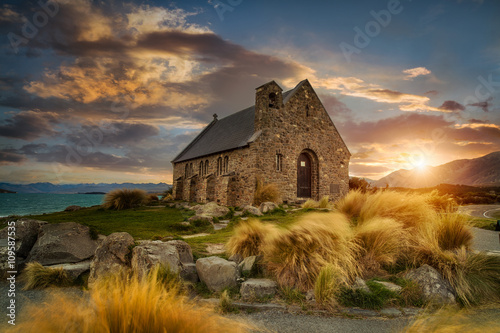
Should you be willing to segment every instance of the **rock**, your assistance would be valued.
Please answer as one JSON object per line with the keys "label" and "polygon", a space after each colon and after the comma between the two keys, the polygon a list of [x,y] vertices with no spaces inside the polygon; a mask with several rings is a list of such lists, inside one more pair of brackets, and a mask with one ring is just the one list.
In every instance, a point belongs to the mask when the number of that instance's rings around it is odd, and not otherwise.
{"label": "rock", "polygon": [[224,216],[230,212],[230,211],[227,207],[221,206],[214,202],[210,202],[204,205],[198,205],[191,208],[196,212],[197,215],[205,215],[213,217],[220,217]]}
{"label": "rock", "polygon": [[341,310],[343,313],[354,316],[371,317],[378,317],[379,315],[376,311],[364,309],[354,308],[348,308]]}
{"label": "rock", "polygon": [[180,222],[180,224],[187,227],[191,226],[191,223],[187,221],[182,221],[184,222]]}
{"label": "rock", "polygon": [[447,280],[444,279],[436,269],[428,265],[424,265],[406,273],[405,277],[419,285],[426,300],[430,302],[441,304],[455,304],[456,302],[454,289]]}
{"label": "rock", "polygon": [[243,211],[235,211],[234,214],[235,217],[238,217],[243,215]]}
{"label": "rock", "polygon": [[213,216],[206,215],[204,214],[200,214],[202,215],[196,214],[198,215],[193,216],[188,219],[188,221],[192,222],[197,221],[202,221],[212,223],[213,221]]}
{"label": "rock", "polygon": [[70,277],[74,280],[78,278],[79,276],[85,272],[90,270],[91,262],[93,260],[86,260],[81,262],[75,263],[67,263],[54,265],[46,266],[44,267],[54,268],[58,268],[62,267],[64,271],[66,271]]}
{"label": "rock", "polygon": [[181,263],[186,264],[193,264],[194,262],[191,248],[190,248],[189,244],[183,241],[179,240],[172,240],[165,243],[169,244],[174,245],[179,255],[179,259]]}
{"label": "rock", "polygon": [[359,289],[364,291],[368,293],[371,293],[371,291],[364,280],[358,277],[357,276],[354,283],[352,286],[353,289]]}
{"label": "rock", "polygon": [[[16,256],[23,258],[27,257],[37,240],[41,226],[47,224],[47,222],[23,218],[18,220],[14,224],[15,230],[14,234]],[[7,241],[8,236],[9,228],[7,227],[0,231],[0,239],[4,239]]]}
{"label": "rock", "polygon": [[103,240],[96,250],[90,266],[90,273],[88,283],[90,287],[99,278],[112,273],[118,272],[121,270],[128,270],[130,265],[130,256],[131,248],[135,245],[133,237],[129,234],[125,232],[119,232],[115,233],[112,233]]}
{"label": "rock", "polygon": [[278,205],[273,202],[264,202],[260,204],[259,210],[264,214],[272,211],[277,208],[278,208]]}
{"label": "rock", "polygon": [[195,263],[183,263],[182,266],[180,273],[181,278],[187,281],[195,283],[199,281],[199,279]]}
{"label": "rock", "polygon": [[70,212],[75,211],[81,210],[83,208],[80,206],[75,205],[71,205],[67,207],[66,207],[64,211]]}
{"label": "rock", "polygon": [[380,309],[380,314],[384,315],[382,316],[393,317],[398,317],[402,315],[402,312],[399,310],[395,308],[386,308],[381,310]]}
{"label": "rock", "polygon": [[243,213],[248,213],[257,216],[262,216],[263,214],[259,209],[255,207],[250,205],[245,205],[247,206],[243,206],[242,209]]}
{"label": "rock", "polygon": [[375,283],[379,284],[383,286],[387,289],[393,292],[399,293],[402,289],[402,287],[397,285],[393,283],[381,281],[372,281]]}
{"label": "rock", "polygon": [[244,258],[242,262],[238,265],[239,270],[241,274],[242,275],[246,277],[251,276],[251,275],[256,273],[258,269],[257,266],[258,262],[260,261],[262,257],[260,256],[250,256],[245,258]]}
{"label": "rock", "polygon": [[149,271],[153,267],[156,265],[162,265],[169,268],[172,272],[180,272],[181,264],[178,251],[175,245],[159,241],[146,241],[133,248],[132,253],[132,258],[131,262],[132,270],[137,273],[140,278]]}
{"label": "rock", "polygon": [[315,302],[315,297],[314,290],[308,290],[306,293],[305,297],[307,301],[311,302]]}
{"label": "rock", "polygon": [[240,293],[243,299],[251,299],[258,298],[272,297],[276,294],[277,288],[277,282],[267,279],[250,279],[244,282],[243,281],[240,291]]}
{"label": "rock", "polygon": [[230,259],[227,260],[235,262],[236,264],[240,264],[243,260],[244,258],[239,254],[235,254],[228,258]]}
{"label": "rock", "polygon": [[196,267],[200,280],[204,282],[210,290],[218,292],[227,287],[236,287],[239,276],[237,266],[235,262],[228,261],[219,257],[212,256],[204,258],[198,259],[196,263]]}
{"label": "rock", "polygon": [[88,227],[72,222],[53,224],[46,224],[42,226],[37,240],[30,252],[27,261],[29,262],[36,261],[43,265],[50,265],[64,263],[80,262],[93,256],[98,245],[97,241],[91,239]]}
{"label": "rock", "polygon": [[221,254],[225,253],[226,249],[225,248],[225,244],[223,243],[217,243],[213,244],[209,243],[206,243],[206,252],[210,254]]}

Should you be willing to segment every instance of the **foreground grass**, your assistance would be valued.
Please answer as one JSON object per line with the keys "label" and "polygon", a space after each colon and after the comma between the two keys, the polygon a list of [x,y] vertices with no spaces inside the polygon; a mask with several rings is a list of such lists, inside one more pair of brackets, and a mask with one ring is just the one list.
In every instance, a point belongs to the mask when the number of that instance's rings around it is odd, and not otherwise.
{"label": "foreground grass", "polygon": [[471,225],[477,228],[479,228],[487,230],[495,230],[496,220],[483,218],[473,218],[471,221]]}

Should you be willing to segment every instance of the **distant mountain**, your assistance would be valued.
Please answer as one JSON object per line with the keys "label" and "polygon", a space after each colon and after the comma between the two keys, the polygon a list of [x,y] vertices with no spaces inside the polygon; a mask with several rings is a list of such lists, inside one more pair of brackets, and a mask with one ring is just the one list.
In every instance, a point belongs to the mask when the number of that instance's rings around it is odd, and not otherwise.
{"label": "distant mountain", "polygon": [[4,189],[0,189],[0,193],[15,193],[17,192],[9,191]]}
{"label": "distant mountain", "polygon": [[124,188],[135,189],[135,188],[144,190],[149,193],[155,193],[162,192],[171,188],[173,186],[162,182],[157,184],[151,183],[140,183],[142,184],[126,183],[119,184],[115,183],[109,184],[104,183],[94,184],[66,184],[58,185],[50,183],[15,184],[7,183],[0,183],[0,188],[9,191],[20,193],[60,193],[64,194],[81,193],[103,192],[106,193],[114,189],[119,189]]}
{"label": "distant mountain", "polygon": [[435,167],[428,167],[424,170],[415,169],[411,170],[400,169],[380,179],[372,185],[384,188],[387,184],[391,187],[402,187],[413,188],[432,187],[441,184],[458,184],[474,186],[500,186],[500,150],[475,159],[465,159],[457,160]]}

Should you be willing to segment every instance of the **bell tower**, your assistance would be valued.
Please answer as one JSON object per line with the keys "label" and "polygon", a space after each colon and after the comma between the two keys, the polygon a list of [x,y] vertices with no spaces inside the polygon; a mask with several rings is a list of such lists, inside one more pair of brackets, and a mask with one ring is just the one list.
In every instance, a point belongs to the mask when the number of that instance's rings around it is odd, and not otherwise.
{"label": "bell tower", "polygon": [[272,127],[272,118],[274,113],[279,112],[279,110],[283,108],[283,104],[282,89],[274,80],[257,88],[256,89],[255,116],[255,131],[261,130],[263,129]]}

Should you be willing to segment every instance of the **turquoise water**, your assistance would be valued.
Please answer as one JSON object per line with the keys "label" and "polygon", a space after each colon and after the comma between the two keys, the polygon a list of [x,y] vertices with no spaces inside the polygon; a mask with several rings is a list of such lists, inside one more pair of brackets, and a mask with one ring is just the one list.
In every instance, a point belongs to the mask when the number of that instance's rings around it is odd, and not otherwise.
{"label": "turquoise water", "polygon": [[74,194],[20,193],[0,193],[0,217],[12,215],[29,215],[47,213],[62,211],[67,207],[71,205],[76,205],[84,207],[88,207],[101,204],[104,195],[94,194]]}

